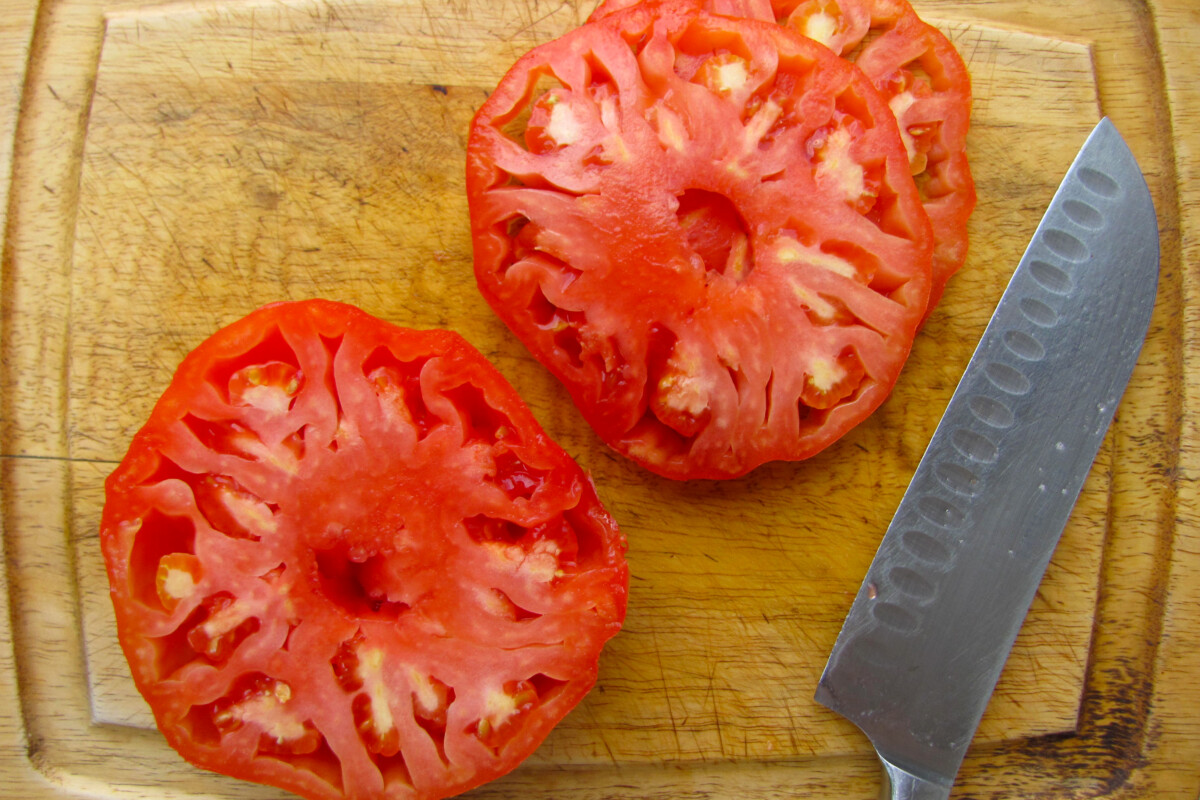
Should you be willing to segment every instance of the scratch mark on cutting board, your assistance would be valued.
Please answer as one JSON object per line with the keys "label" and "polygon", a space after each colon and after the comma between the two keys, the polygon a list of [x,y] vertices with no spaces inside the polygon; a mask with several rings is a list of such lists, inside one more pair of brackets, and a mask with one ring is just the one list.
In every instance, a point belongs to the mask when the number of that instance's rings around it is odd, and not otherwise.
{"label": "scratch mark on cutting board", "polygon": [[674,737],[677,755],[682,755],[682,749],[679,732],[671,697],[670,691],[663,664],[661,651],[656,632],[652,628],[652,641],[660,676],[661,684]]}
{"label": "scratch mark on cutting board", "polygon": [[595,726],[600,742],[603,746],[611,762],[615,766],[619,766],[618,762],[605,734],[604,727],[600,722],[595,712],[593,705],[589,703],[585,705],[588,715]]}
{"label": "scratch mark on cutting board", "polygon": [[526,34],[561,10],[561,6],[550,10],[536,18],[531,15],[527,22],[512,32],[505,40],[512,41]]}
{"label": "scratch mark on cutting board", "polygon": [[726,755],[726,749],[721,722],[721,716],[716,694],[715,689],[715,678],[718,666],[718,662],[714,660],[708,675],[707,695],[706,700],[711,704],[718,744],[719,751],[718,756],[723,759]]}

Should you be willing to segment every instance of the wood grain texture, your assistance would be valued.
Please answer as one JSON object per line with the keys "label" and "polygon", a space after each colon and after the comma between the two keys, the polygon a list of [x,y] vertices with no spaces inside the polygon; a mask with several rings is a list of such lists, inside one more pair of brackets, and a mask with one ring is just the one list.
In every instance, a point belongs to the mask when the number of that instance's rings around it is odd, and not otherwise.
{"label": "wood grain texture", "polygon": [[1200,372],[1190,365],[1200,350],[1196,333],[1200,330],[1200,287],[1194,265],[1200,263],[1200,136],[1196,136],[1200,115],[1200,8],[1182,1],[1154,8],[1163,64],[1163,79],[1174,144],[1174,180],[1177,190],[1179,234],[1175,248],[1182,264],[1193,266],[1185,272],[1180,300],[1182,325],[1179,360],[1181,426],[1178,432],[1179,455],[1168,475],[1176,490],[1170,541],[1161,545],[1168,552],[1155,601],[1161,608],[1161,623],[1153,668],[1155,690],[1147,700],[1147,712],[1152,722],[1146,749],[1159,753],[1143,770],[1130,776],[1130,783],[1148,796],[1160,791],[1166,796],[1192,797],[1200,783],[1200,714],[1171,712],[1175,709],[1200,709],[1200,628],[1193,617],[1200,606],[1200,413]]}
{"label": "wood grain texture", "polygon": [[[12,460],[8,433],[13,408],[7,401],[13,390],[7,385],[9,356],[13,340],[15,306],[8,290],[11,280],[6,234],[6,244],[0,266],[0,347],[3,351],[5,383],[0,390],[0,424],[4,425],[0,438],[0,532],[4,545],[0,562],[0,710],[0,773],[0,778],[8,794],[16,798],[53,796],[53,790],[33,765],[34,751],[26,730],[23,698],[18,681],[16,649],[10,620],[12,612],[9,573],[21,564],[10,544],[10,532],[25,525],[28,519],[25,513],[34,505],[38,491],[23,480],[29,473]],[[7,230],[8,213],[16,132],[38,7],[38,0],[5,0],[0,6],[0,229]]]}
{"label": "wood grain texture", "polygon": [[869,747],[851,726],[811,702],[812,687],[875,545],[1013,266],[1072,155],[1101,112],[1113,116],[1146,170],[1163,227],[1163,290],[1145,352],[1109,440],[1093,471],[960,777],[962,797],[1195,797],[1200,787],[1197,675],[1195,433],[1185,414],[1195,395],[1195,277],[1180,268],[1195,253],[1195,148],[1194,121],[1200,62],[1187,48],[1197,19],[1176,5],[1091,0],[1088,14],[1023,2],[926,2],[917,9],[940,21],[968,59],[978,95],[970,144],[980,195],[969,261],[920,338],[901,384],[883,411],[830,451],[800,465],[770,465],[737,482],[676,484],[649,476],[602,448],[556,385],[493,317],[474,291],[462,185],[462,151],[469,117],[509,63],[530,45],[579,23],[589,9],[569,3],[452,2],[433,12],[418,2],[126,3],[62,0],[43,9],[24,91],[4,264],[3,474],[7,621],[0,628],[0,701],[21,699],[0,716],[0,769],[18,796],[276,797],[278,792],[199,772],[180,762],[154,730],[117,649],[95,534],[104,480],[183,354],[216,328],[271,300],[317,295],[346,300],[400,324],[457,328],[485,352],[522,392],[547,430],[588,468],[631,541],[632,590],[628,626],[604,654],[600,684],[521,771],[476,793],[481,797],[872,797],[878,780]]}
{"label": "wood grain texture", "polygon": [[35,0],[5,0],[0,5],[0,229],[3,229],[6,217],[12,160],[12,149],[25,74],[33,32],[37,4]]}

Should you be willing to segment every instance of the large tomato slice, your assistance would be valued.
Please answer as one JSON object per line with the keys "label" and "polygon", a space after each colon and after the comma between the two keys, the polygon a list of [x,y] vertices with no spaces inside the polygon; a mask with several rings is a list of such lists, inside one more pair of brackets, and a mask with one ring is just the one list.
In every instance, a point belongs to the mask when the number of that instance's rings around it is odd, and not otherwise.
{"label": "large tomato slice", "polygon": [[805,458],[828,445],[874,410],[886,398],[904,362],[929,295],[931,237],[893,115],[864,76],[826,48],[773,24],[716,16],[667,4],[637,6],[582,27],[525,55],[507,74],[472,122],[466,172],[478,282],[483,294],[512,330],[566,386],[587,420],[607,443],[658,473],[674,478],[737,477],[767,460]]}
{"label": "large tomato slice", "polygon": [[439,798],[468,789],[515,768],[595,683],[600,647],[621,627],[628,589],[623,539],[581,468],[546,436],[514,391],[477,351],[455,333],[399,329],[346,305],[309,301],[265,307],[214,335],[188,356],[108,483],[101,533],[120,637],[135,679],[170,744],[196,765],[317,798]]}
{"label": "large tomato slice", "polygon": [[[937,305],[947,282],[964,264],[968,248],[967,224],[977,199],[965,149],[971,106],[971,84],[968,70],[953,44],[939,30],[920,19],[907,0],[664,0],[669,3],[683,3],[715,13],[761,20],[777,21],[851,59],[866,74],[887,101],[896,118],[935,238],[933,273],[928,313]],[[595,20],[640,2],[657,2],[661,0],[606,0],[591,17]]]}

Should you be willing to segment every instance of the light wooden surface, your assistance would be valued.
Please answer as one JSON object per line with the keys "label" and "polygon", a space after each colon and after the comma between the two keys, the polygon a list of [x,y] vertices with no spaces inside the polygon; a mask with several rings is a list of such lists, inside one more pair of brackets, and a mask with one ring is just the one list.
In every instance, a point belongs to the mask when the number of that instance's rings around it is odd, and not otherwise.
{"label": "light wooden surface", "polygon": [[1163,289],[1143,358],[959,778],[961,797],[1196,797],[1200,784],[1199,538],[1195,524],[1195,276],[1181,265],[1197,262],[1196,111],[1200,96],[1199,17],[1181,0],[1159,4],[1089,0],[1087,11],[1014,1],[918,3],[960,45],[976,84],[970,151],[980,193],[969,262],[924,330],[900,385],[884,409],[833,449],[802,465],[769,465],[736,482],[677,484],[650,476],[602,448],[556,385],[490,314],[473,287],[462,181],[463,148],[470,116],[505,69],[525,49],[581,22],[589,4],[468,0],[432,6],[415,0],[146,3],[135,0],[59,0],[35,10],[32,3],[0,3],[1,137],[16,131],[2,273],[3,429],[0,445],[5,543],[0,623],[0,776],[10,797],[277,797],[278,792],[193,770],[164,745],[134,689],[116,643],[95,533],[104,480],[184,353],[218,327],[271,300],[318,295],[348,301],[401,325],[454,327],[481,348],[521,391],[547,430],[587,467],[630,540],[631,600],[626,630],[605,650],[600,684],[520,771],[476,793],[479,797],[874,797],[878,778],[869,748],[854,728],[811,701],[816,678],[882,531],[1013,266],[1076,149],[1102,112],[1115,119],[1146,171],[1162,224]]}

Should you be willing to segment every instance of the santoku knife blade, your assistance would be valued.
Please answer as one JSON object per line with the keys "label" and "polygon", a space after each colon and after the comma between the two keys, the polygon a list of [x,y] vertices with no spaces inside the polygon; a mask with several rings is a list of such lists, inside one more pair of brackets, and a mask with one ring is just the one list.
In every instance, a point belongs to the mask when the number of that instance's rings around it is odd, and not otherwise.
{"label": "santoku knife blade", "polygon": [[884,796],[899,800],[945,800],[1133,368],[1146,333],[1156,293],[1159,262],[1157,222],[1149,191],[1132,154],[1107,118],[1092,131],[1061,184],[1017,268],[943,416],[869,568],[820,679],[815,699],[854,722],[870,739],[885,766]]}

